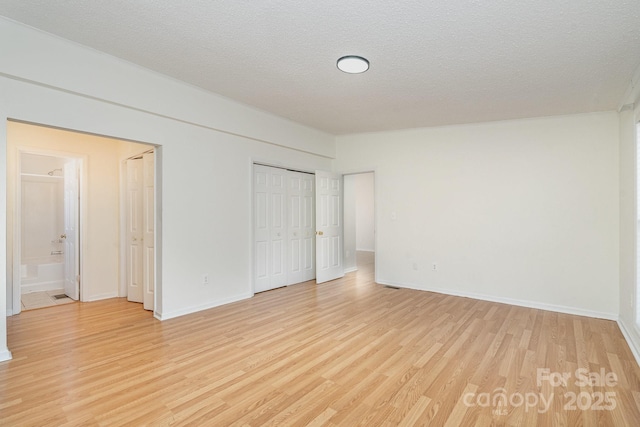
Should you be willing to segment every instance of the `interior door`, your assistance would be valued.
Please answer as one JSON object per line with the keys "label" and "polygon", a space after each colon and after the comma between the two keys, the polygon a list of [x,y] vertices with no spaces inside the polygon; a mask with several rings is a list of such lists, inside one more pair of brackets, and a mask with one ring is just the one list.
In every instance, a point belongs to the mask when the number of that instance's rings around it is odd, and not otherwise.
{"label": "interior door", "polygon": [[143,222],[142,226],[143,230],[142,244],[143,248],[143,305],[145,310],[154,310],[155,250],[155,197],[154,180],[155,176],[154,169],[154,152],[143,154]]}
{"label": "interior door", "polygon": [[64,282],[64,291],[67,296],[74,300],[78,300],[80,296],[79,287],[79,209],[79,160],[71,159],[64,164],[64,234],[61,236],[64,241],[64,260],[65,258],[64,271],[65,275]]}
{"label": "interior door", "polygon": [[127,292],[127,297],[129,301],[143,303],[143,291],[144,287],[142,282],[143,274],[143,230],[142,226],[143,202],[143,158],[136,159],[130,159],[126,161],[127,198],[126,217],[126,252],[127,264],[126,268]]}
{"label": "interior door", "polygon": [[287,171],[287,204],[288,262],[287,266],[288,270],[287,281],[289,285],[315,279],[315,246],[314,242],[315,228],[314,218],[315,212],[313,208],[314,197],[314,175],[300,172]]}
{"label": "interior door", "polygon": [[286,255],[287,251],[286,242],[287,235],[286,208],[285,198],[286,194],[286,171],[274,168],[254,164],[254,245],[255,273],[254,292],[259,292],[287,285]]}
{"label": "interior door", "polygon": [[286,171],[274,168],[270,175],[269,203],[270,243],[271,256],[270,269],[270,289],[286,286],[287,282],[286,256],[287,250],[286,240],[287,236],[286,211]]}
{"label": "interior door", "polygon": [[269,289],[269,234],[268,201],[269,197],[268,180],[268,169],[262,166],[254,165],[254,249],[255,271],[254,292],[261,292]]}
{"label": "interior door", "polygon": [[341,175],[323,171],[316,171],[315,179],[316,189],[316,280],[318,284],[344,276],[344,272],[342,256],[343,244],[342,203],[343,180]]}
{"label": "interior door", "polygon": [[288,236],[287,245],[288,243],[287,285],[299,283],[304,281],[303,267],[302,263],[304,247],[303,224],[303,199],[302,195],[303,177],[303,173],[289,172],[287,178],[287,221],[288,225],[287,230]]}
{"label": "interior door", "polygon": [[315,191],[315,175],[304,174],[302,181],[302,210],[301,214],[302,250],[301,257],[302,271],[303,275],[302,280],[307,281],[312,280],[316,278],[315,233],[315,218],[314,199]]}

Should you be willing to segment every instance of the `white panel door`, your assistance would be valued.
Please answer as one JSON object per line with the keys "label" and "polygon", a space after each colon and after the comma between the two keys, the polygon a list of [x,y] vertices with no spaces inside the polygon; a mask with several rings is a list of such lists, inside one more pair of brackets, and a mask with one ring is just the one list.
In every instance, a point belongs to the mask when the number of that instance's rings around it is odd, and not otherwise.
{"label": "white panel door", "polygon": [[154,310],[155,256],[155,199],[154,180],[155,176],[154,169],[154,152],[143,154],[143,176],[142,225],[143,269],[143,306],[145,310]]}
{"label": "white panel door", "polygon": [[126,160],[127,189],[126,212],[126,252],[127,264],[126,268],[127,292],[127,297],[129,301],[142,303],[144,298],[143,271],[143,159],[139,158]]}
{"label": "white panel door", "polygon": [[275,168],[271,168],[273,169],[269,174],[269,206],[270,250],[270,289],[287,285],[286,252],[287,248],[286,241],[286,171]]}
{"label": "white panel door", "polygon": [[62,237],[64,241],[64,254],[65,262],[64,271],[65,275],[64,288],[65,294],[70,298],[77,301],[80,297],[79,292],[79,215],[79,160],[68,160],[64,166],[64,233]]}
{"label": "white panel door", "polygon": [[257,165],[254,165],[254,255],[255,265],[254,292],[260,292],[287,285],[287,237],[286,206],[286,170]]}
{"label": "white panel door", "polygon": [[254,291],[258,292],[315,279],[316,274],[315,245],[315,211],[314,207],[315,181],[314,175],[254,164]]}
{"label": "white panel door", "polygon": [[287,266],[288,272],[287,281],[289,285],[315,279],[315,247],[314,243],[315,231],[315,224],[314,220],[315,212],[313,208],[314,196],[314,176],[306,173],[287,171],[287,206],[288,262]]}
{"label": "white panel door", "polygon": [[302,182],[301,225],[302,242],[301,245],[301,263],[303,276],[302,281],[312,280],[316,277],[315,264],[316,266],[315,251],[315,211],[314,206],[315,184],[315,179],[314,175],[307,174],[303,174]]}
{"label": "white panel door", "polygon": [[316,280],[318,284],[344,276],[344,272],[342,259],[343,239],[342,210],[342,175],[334,174],[323,171],[316,171],[315,181],[316,185]]}
{"label": "white panel door", "polygon": [[269,267],[270,263],[269,256],[270,233],[269,226],[269,189],[268,185],[269,175],[269,169],[263,166],[254,165],[254,267],[254,292],[260,292],[270,289]]}
{"label": "white panel door", "polygon": [[304,281],[303,267],[302,263],[303,257],[303,249],[304,239],[302,225],[303,227],[303,199],[302,195],[303,175],[305,174],[289,171],[287,175],[287,231],[288,237],[287,241],[288,251],[287,276],[287,285],[299,283]]}

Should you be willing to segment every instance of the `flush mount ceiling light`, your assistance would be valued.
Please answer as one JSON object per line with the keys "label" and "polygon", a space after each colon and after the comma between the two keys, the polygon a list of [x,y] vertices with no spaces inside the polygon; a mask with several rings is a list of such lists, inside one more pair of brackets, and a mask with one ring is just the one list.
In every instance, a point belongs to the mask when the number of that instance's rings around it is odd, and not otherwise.
{"label": "flush mount ceiling light", "polygon": [[366,72],[369,68],[369,61],[363,57],[352,55],[347,55],[349,56],[344,56],[338,59],[337,64],[338,69],[346,73],[354,74]]}

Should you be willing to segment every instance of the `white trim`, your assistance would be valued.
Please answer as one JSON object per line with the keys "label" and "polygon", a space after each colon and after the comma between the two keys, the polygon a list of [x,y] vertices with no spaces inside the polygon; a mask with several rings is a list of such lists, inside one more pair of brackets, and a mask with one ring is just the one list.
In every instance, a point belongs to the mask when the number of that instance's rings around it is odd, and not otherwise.
{"label": "white trim", "polygon": [[640,366],[640,343],[636,344],[628,330],[621,316],[617,320],[618,325],[632,353],[638,365]]}
{"label": "white trim", "polygon": [[12,355],[10,351],[8,349],[6,350],[0,350],[0,362],[2,362],[7,361],[12,359]]}
{"label": "white trim", "polygon": [[507,304],[511,305],[544,310],[568,314],[618,321],[618,313],[610,313],[587,310],[575,307],[571,307],[525,300],[521,300],[509,298],[497,297],[483,294],[479,294],[440,288],[423,288],[412,285],[395,282],[389,282],[382,280],[375,281],[380,284],[423,291],[433,292],[448,295],[457,296],[492,302]]}
{"label": "white trim", "polygon": [[344,271],[345,274],[353,272],[358,271],[358,268],[356,267],[349,267],[351,268],[346,268]]}
{"label": "white trim", "polygon": [[118,165],[119,169],[119,200],[120,204],[119,208],[119,236],[120,240],[119,251],[119,280],[117,293],[118,297],[127,297],[126,272],[126,252],[124,249],[126,245],[126,223],[125,219],[126,215],[126,173],[125,171],[127,159],[121,159]]}
{"label": "white trim", "polygon": [[8,317],[13,315],[13,311],[12,306],[11,308],[7,308],[6,315]]}
{"label": "white trim", "polygon": [[254,293],[244,293],[237,296],[232,297],[203,304],[189,307],[165,314],[156,312],[154,312],[154,317],[159,320],[162,321],[194,313],[213,308],[247,299],[253,297]]}

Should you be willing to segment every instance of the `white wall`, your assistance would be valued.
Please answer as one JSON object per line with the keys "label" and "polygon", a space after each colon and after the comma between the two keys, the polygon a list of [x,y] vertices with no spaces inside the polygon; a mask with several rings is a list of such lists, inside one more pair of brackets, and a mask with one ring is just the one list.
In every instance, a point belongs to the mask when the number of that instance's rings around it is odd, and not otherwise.
{"label": "white wall", "polygon": [[336,171],[376,170],[377,278],[378,282],[609,318],[617,318],[619,302],[618,287],[619,218],[618,195],[618,116],[614,113],[592,114],[344,136],[337,138]]}
{"label": "white wall", "polygon": [[[22,230],[21,261],[46,257],[50,257],[52,252],[62,250],[62,244],[58,243],[60,235],[64,233],[64,185],[61,171],[64,164],[64,159],[56,157],[36,155],[24,153],[19,160],[21,173]],[[53,175],[49,176],[50,171]]]}
{"label": "white wall", "polygon": [[[335,149],[333,137],[164,77],[97,52],[0,18],[0,137],[0,212],[6,212],[6,118],[161,145],[162,203],[160,215],[162,242],[162,301],[156,308],[156,316],[164,319],[248,297],[252,294],[251,169],[254,160],[306,170],[330,169]],[[0,292],[0,361],[10,356],[6,343],[6,292]],[[6,258],[6,229],[0,233],[0,254]],[[200,279],[203,273],[210,273],[210,285],[203,286]],[[5,265],[1,265],[0,277],[6,277]]]}
{"label": "white wall", "polygon": [[375,250],[374,221],[374,173],[355,174],[356,220],[356,247],[358,251],[367,251],[372,252]]}
{"label": "white wall", "polygon": [[636,313],[640,308],[638,298],[638,254],[637,250],[638,216],[638,190],[636,178],[637,164],[637,124],[640,119],[640,106],[634,110],[623,111],[620,115],[620,265],[620,288],[619,324],[639,364],[640,362],[640,328],[636,323]]}

